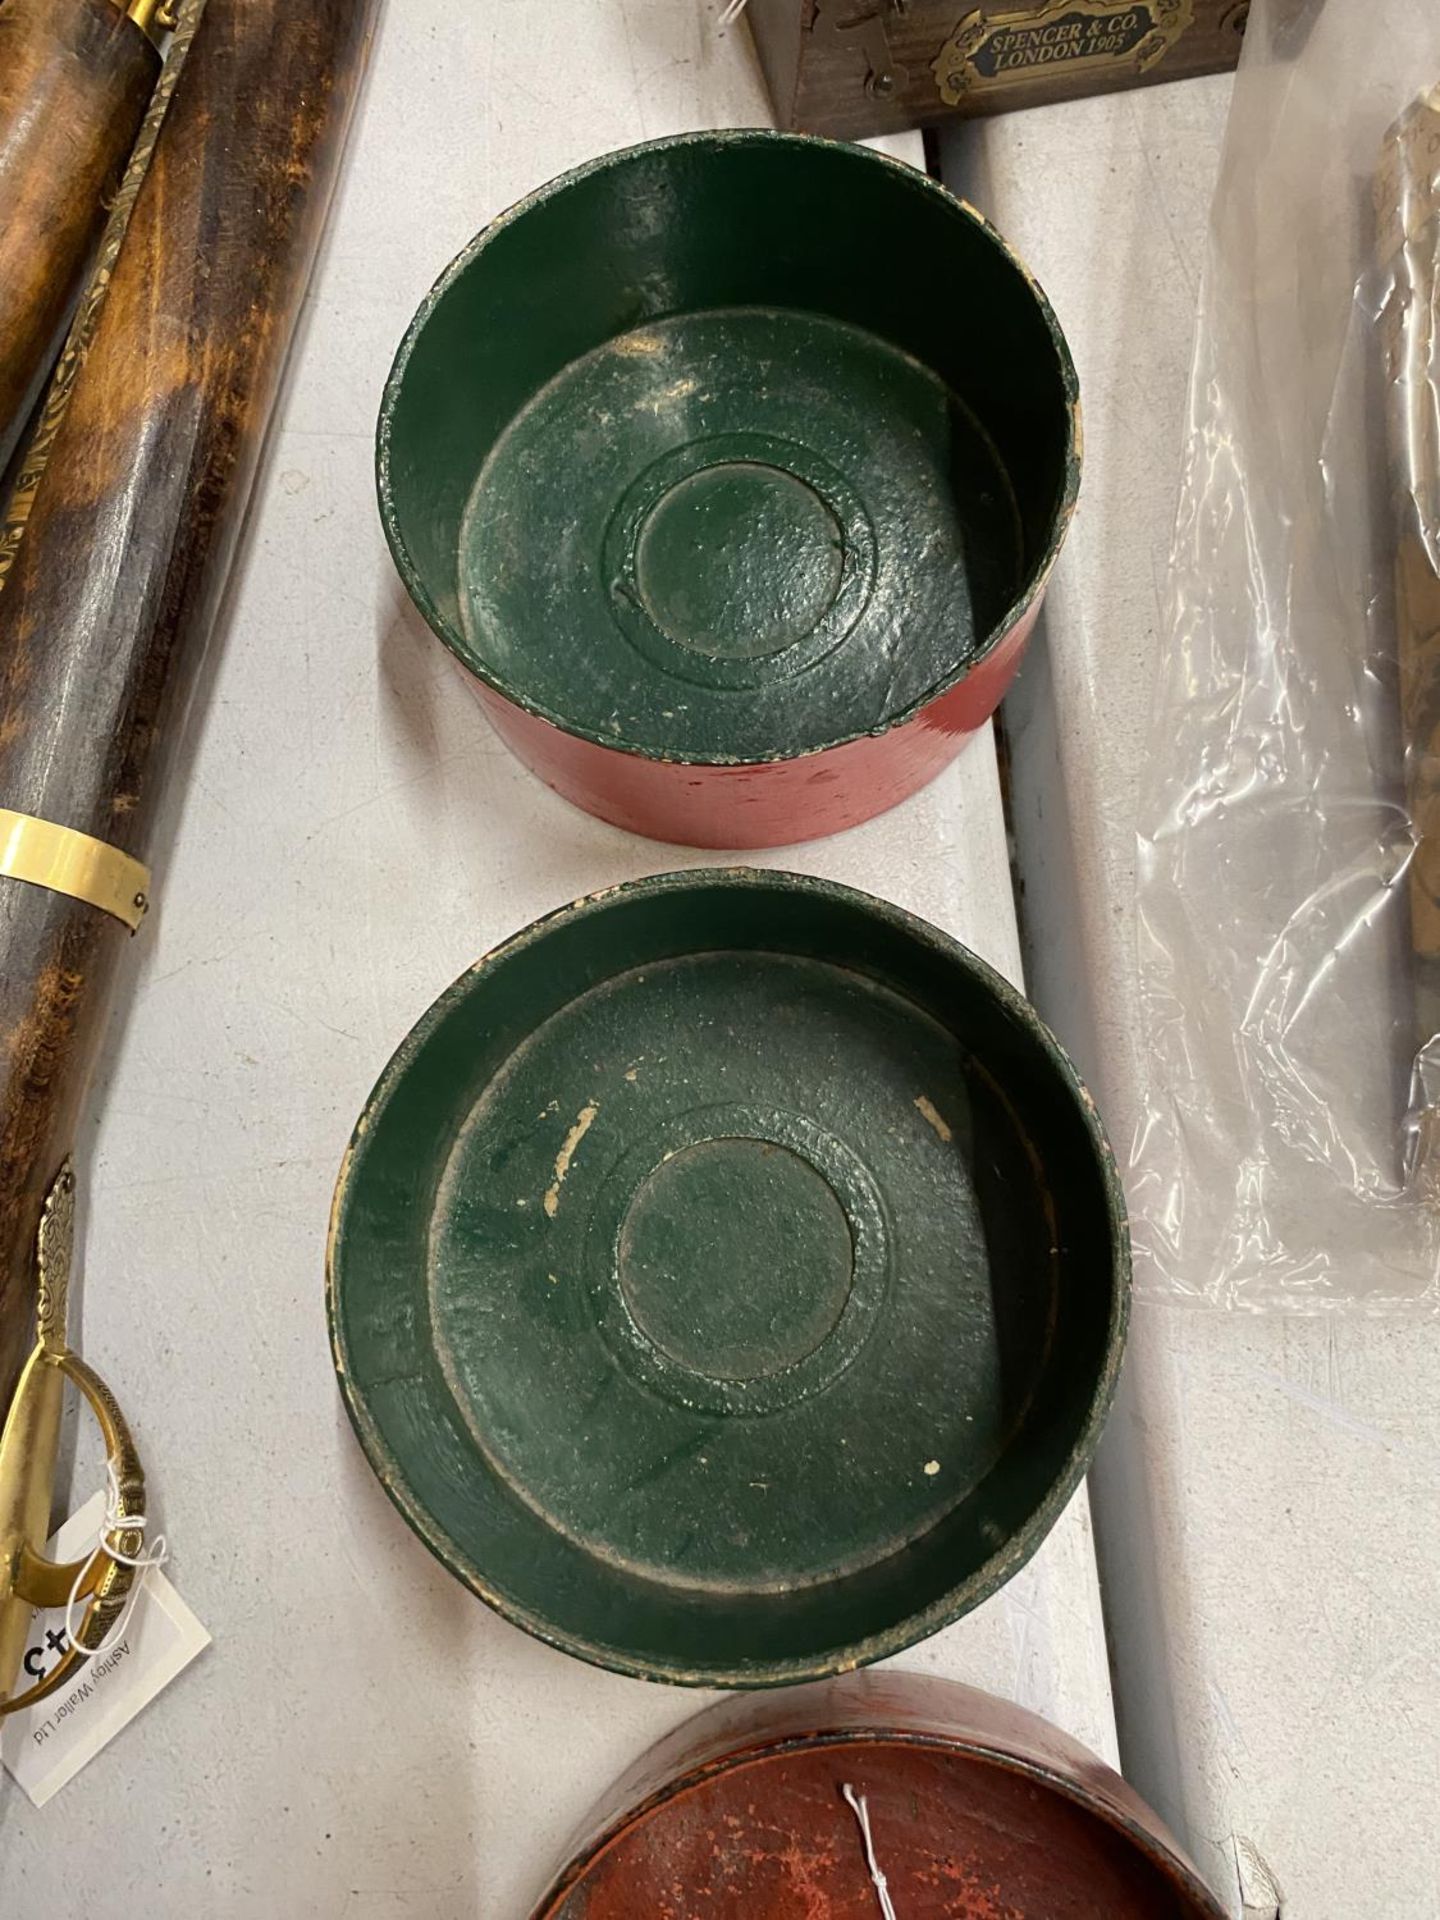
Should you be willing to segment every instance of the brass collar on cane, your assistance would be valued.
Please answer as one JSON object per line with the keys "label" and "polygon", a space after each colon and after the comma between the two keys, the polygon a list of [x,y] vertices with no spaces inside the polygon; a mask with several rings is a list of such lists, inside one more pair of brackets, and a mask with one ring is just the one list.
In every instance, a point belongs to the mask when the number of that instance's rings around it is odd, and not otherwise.
{"label": "brass collar on cane", "polygon": [[[26,1363],[0,1438],[0,1716],[28,1708],[62,1687],[104,1641],[124,1609],[138,1572],[131,1563],[143,1550],[144,1475],[128,1426],[107,1386],[68,1345],[66,1329],[69,1279],[73,1245],[75,1177],[68,1160],[47,1197],[37,1240],[37,1342]],[[73,1563],[59,1563],[46,1558],[65,1380],[76,1384],[99,1421],[115,1484],[114,1502],[95,1554]],[[34,1608],[59,1608],[81,1598],[87,1603],[73,1642],[49,1674],[12,1698],[9,1691],[19,1675]]]}
{"label": "brass collar on cane", "polygon": [[133,932],[137,930],[149,906],[150,873],[143,863],[105,841],[72,828],[0,806],[0,875],[40,886],[93,905],[123,922]]}

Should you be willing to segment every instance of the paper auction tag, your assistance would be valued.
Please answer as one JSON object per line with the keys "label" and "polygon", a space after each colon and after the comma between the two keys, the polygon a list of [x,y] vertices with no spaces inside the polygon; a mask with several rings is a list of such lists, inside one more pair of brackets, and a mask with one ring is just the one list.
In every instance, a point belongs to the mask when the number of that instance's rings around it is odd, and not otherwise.
{"label": "paper auction tag", "polygon": [[[138,1597],[118,1641],[83,1667],[68,1686],[26,1711],[0,1720],[0,1759],[37,1808],[43,1805],[99,1752],[210,1642],[210,1635],[158,1568],[144,1574]],[[67,1646],[64,1608],[35,1612],[17,1688],[32,1684],[52,1669]],[[64,1523],[49,1543],[50,1556],[61,1561],[82,1557],[93,1544],[106,1507],[102,1491]]]}

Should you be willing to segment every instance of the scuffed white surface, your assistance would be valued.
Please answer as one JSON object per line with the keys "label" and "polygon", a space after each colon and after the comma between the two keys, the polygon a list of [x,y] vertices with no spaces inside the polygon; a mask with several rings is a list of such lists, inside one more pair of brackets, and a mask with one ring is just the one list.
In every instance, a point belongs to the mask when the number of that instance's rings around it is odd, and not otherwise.
{"label": "scuffed white surface", "polygon": [[[1440,1794],[1440,1680],[1434,1624],[1440,1615],[1440,1325],[1345,1318],[1287,1322],[1150,1305],[1138,1309],[1121,1397],[1092,1482],[1126,1772],[1165,1814],[1240,1915],[1242,1853],[1266,1865],[1284,1891],[1283,1920],[1429,1920],[1440,1913],[1440,1872],[1430,1830]],[[1125,1143],[1138,1115],[1132,891],[1135,802],[1174,509],[1197,292],[1230,81],[1219,77],[1038,110],[964,131],[949,144],[946,174],[1000,224],[1033,265],[1067,329],[1081,374],[1088,454],[1078,519],[1046,604],[1045,645],[1032,651],[1007,708],[1031,990],[1090,1078],[1115,1138]],[[1251,1865],[1245,1912],[1266,1913],[1259,1871]]]}
{"label": "scuffed white surface", "polygon": [[[682,1],[392,0],[204,709],[175,844],[156,861],[158,908],[134,952],[139,971],[84,1165],[89,1194],[83,1341],[134,1415],[181,1590],[214,1632],[214,1648],[41,1816],[0,1787],[0,1913],[130,1920],[135,1914],[518,1920],[563,1837],[619,1770],[702,1699],[593,1671],[529,1640],[474,1601],[430,1559],[389,1506],[352,1440],[332,1379],[324,1326],[321,1274],[330,1191],[351,1124],[392,1048],[433,997],[494,941],[583,890],[702,859],[631,838],[573,812],[525,773],[491,735],[463,673],[411,612],[385,552],[374,506],[371,439],[381,382],[412,309],[447,259],[496,211],[559,170],[605,149],[675,129],[768,119],[746,34],[715,38],[709,10]],[[1016,978],[1018,952],[992,740],[987,731],[927,793],[869,828],[770,860],[871,888],[939,922]],[[905,1661],[1012,1694],[1111,1756],[1114,1736],[1087,1507],[1082,1491],[1032,1566],[990,1603]]]}

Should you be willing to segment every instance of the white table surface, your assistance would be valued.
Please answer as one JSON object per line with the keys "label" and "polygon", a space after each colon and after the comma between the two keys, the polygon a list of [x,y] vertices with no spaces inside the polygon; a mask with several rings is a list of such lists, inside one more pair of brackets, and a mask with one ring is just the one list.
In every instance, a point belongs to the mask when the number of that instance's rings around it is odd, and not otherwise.
{"label": "white table surface", "polygon": [[[438,269],[493,214],[553,173],[603,150],[672,130],[769,118],[746,34],[714,35],[714,6],[681,0],[391,1],[195,734],[174,843],[157,863],[159,906],[135,952],[136,975],[85,1151],[84,1344],[134,1413],[180,1589],[214,1634],[214,1646],[41,1813],[0,1784],[0,1913],[7,1915],[425,1916],[518,1920],[574,1821],[630,1759],[703,1700],[595,1671],[530,1641],[471,1598],[422,1549],[385,1500],[353,1441],[331,1376],[321,1272],[330,1192],[351,1124],[390,1051],[435,995],[494,941],[583,890],[698,859],[627,836],[573,812],[524,772],[491,735],[464,676],[410,609],[385,553],[373,499],[372,434],[380,387],[405,323]],[[1015,977],[1018,948],[993,744],[987,731],[927,793],[868,828],[770,860],[874,889],[940,923]],[[1086,1497],[1082,1490],[1030,1568],[976,1613],[904,1660],[1017,1697],[1111,1756],[1115,1730]]]}
{"label": "white table surface", "polygon": [[[1432,1834],[1440,1798],[1440,1523],[1440,1324],[1345,1317],[1291,1320],[1141,1304],[1119,1399],[1092,1481],[1124,1769],[1174,1826],[1238,1915],[1289,1920],[1435,1920],[1440,1912],[1440,1859]],[[946,177],[992,215],[1028,258],[1054,302],[1077,357],[1085,406],[1086,469],[1077,521],[1047,601],[1044,632],[1006,706],[1030,991],[1082,1064],[1123,1154],[1139,1113],[1133,890],[1134,815],[1178,477],[1197,293],[1230,82],[1222,77],[1072,103],[965,129],[946,148]],[[1278,1908],[1257,1855],[1286,1896]]]}

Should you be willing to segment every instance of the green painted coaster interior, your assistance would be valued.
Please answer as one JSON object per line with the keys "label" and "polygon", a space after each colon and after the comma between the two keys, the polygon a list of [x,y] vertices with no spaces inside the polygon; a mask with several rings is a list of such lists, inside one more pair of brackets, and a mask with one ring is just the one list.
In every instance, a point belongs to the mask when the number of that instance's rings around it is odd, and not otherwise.
{"label": "green painted coaster interior", "polygon": [[381,505],[402,572],[444,639],[499,690],[586,737],[663,757],[750,761],[802,752],[886,727],[935,696],[1006,626],[1049,562],[1075,484],[1074,373],[1048,308],[990,228],[919,173],[862,150],[785,135],[693,135],[613,156],[550,186],[490,229],[438,284],[402,348],[381,412]]}
{"label": "green painted coaster interior", "polygon": [[664,1678],[738,1685],[823,1673],[907,1644],[980,1599],[1034,1549],[1083,1470],[1113,1378],[1124,1311],[1125,1237],[1109,1161],[1088,1104],[1024,1001],[935,930],[849,891],[784,875],[669,875],[566,910],[502,949],[439,1001],[396,1056],[359,1127],[337,1201],[331,1280],[337,1362],[360,1437],[393,1498],[448,1565],[515,1620],[593,1660]]}

